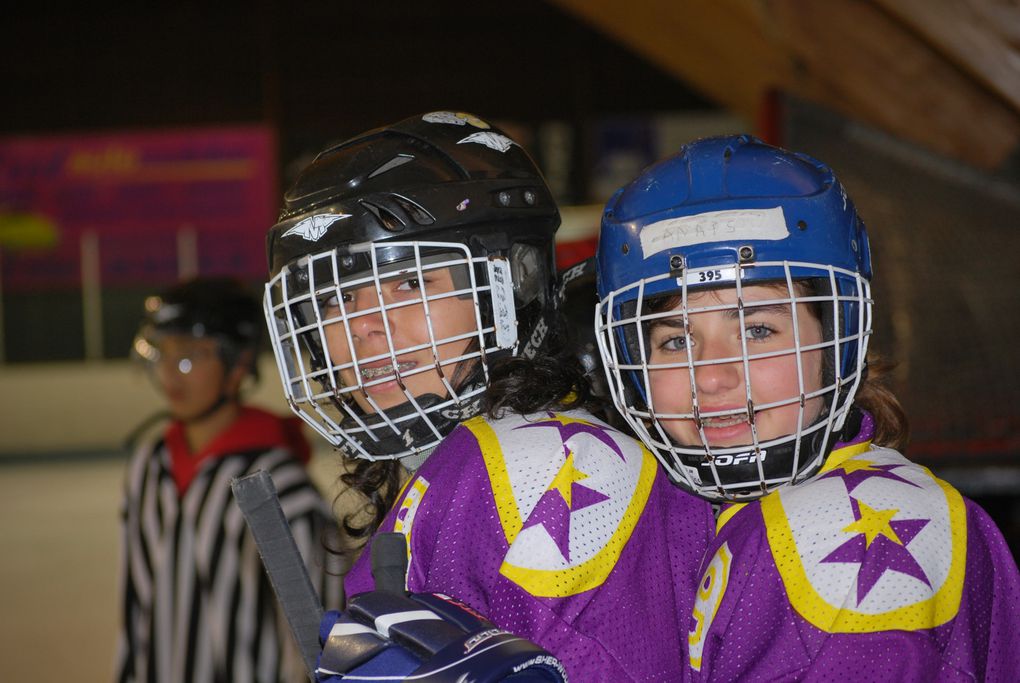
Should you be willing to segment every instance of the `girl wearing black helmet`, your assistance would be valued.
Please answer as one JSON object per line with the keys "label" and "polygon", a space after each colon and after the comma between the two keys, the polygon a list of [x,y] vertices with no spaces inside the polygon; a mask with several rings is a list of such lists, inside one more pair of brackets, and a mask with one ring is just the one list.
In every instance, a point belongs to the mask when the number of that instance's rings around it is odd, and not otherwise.
{"label": "girl wearing black helmet", "polygon": [[[506,629],[550,649],[580,680],[646,680],[657,675],[679,677],[684,615],[692,608],[696,566],[711,533],[711,508],[669,484],[641,445],[587,413],[588,391],[580,365],[562,349],[554,266],[554,237],[560,216],[541,175],[526,153],[501,131],[473,115],[435,111],[366,133],[322,152],[287,193],[282,218],[268,235],[272,273],[264,302],[285,390],[294,410],[353,461],[343,480],[361,492],[373,507],[367,525],[347,518],[348,532],[401,531],[408,538],[408,590],[452,594]],[[345,581],[349,596],[372,588],[367,559],[362,557]],[[413,474],[399,495],[400,465]],[[650,586],[639,600],[632,597],[635,582]],[[648,555],[650,547],[672,547],[671,553]],[[680,525],[670,513],[679,510],[690,524]],[[652,620],[649,610],[669,606]],[[621,604],[638,611],[622,615]]]}
{"label": "girl wearing black helmet", "polygon": [[304,679],[300,657],[284,624],[254,546],[230,491],[230,480],[263,469],[271,474],[313,580],[327,604],[337,606],[341,592],[325,571],[327,556],[322,550],[322,535],[334,526],[327,503],[321,499],[305,468],[310,451],[296,419],[280,417],[242,403],[240,392],[245,378],[255,372],[256,354],[264,320],[257,300],[240,282],[227,278],[195,278],[146,299],[144,321],[135,340],[132,352],[145,364],[165,400],[170,420],[160,438],[135,450],[127,467],[123,508],[122,616],[117,681],[295,681]]}
{"label": "girl wearing black helmet", "polygon": [[605,209],[598,251],[598,338],[615,405],[679,486],[720,505],[717,536],[705,558],[687,649],[691,677],[697,681],[770,680],[1020,680],[1020,576],[998,530],[982,509],[896,451],[906,443],[906,422],[897,400],[868,374],[867,349],[871,331],[871,257],[866,229],[842,186],[825,164],[742,135],[700,140],[646,171],[612,198]]}
{"label": "girl wearing black helmet", "polygon": [[553,238],[560,217],[542,178],[525,152],[500,132],[471,115],[437,112],[374,131],[323,151],[288,190],[280,220],[267,236],[271,273],[264,303],[287,398],[296,412],[333,445],[356,460],[343,480],[369,497],[374,509],[367,526],[357,527],[348,519],[348,532],[358,536],[371,531],[392,504],[404,469],[415,470],[445,435],[462,420],[477,414],[493,363],[526,349],[529,355],[545,342],[553,308]]}

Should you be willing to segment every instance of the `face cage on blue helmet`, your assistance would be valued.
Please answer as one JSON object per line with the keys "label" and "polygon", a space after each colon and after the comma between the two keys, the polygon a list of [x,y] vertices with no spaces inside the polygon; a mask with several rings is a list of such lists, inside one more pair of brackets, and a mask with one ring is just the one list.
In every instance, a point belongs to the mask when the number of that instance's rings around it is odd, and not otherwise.
{"label": "face cage on blue helmet", "polygon": [[[692,269],[681,274],[667,273],[640,280],[609,293],[596,307],[596,335],[614,405],[657,458],[675,482],[701,497],[714,501],[755,499],[782,485],[805,479],[817,472],[844,423],[863,374],[871,323],[870,285],[860,274],[831,266],[787,261]],[[758,354],[749,353],[747,336],[742,334],[739,357],[650,364],[646,329],[650,321],[681,317],[685,348],[691,348],[691,317],[704,312],[735,310],[741,331],[745,329],[745,309],[765,305],[790,305],[794,331],[798,329],[798,303],[823,307],[823,342],[802,346],[799,333],[794,335],[794,348]],[[746,408],[708,412],[701,409],[696,380],[697,368],[715,364],[739,364]],[[750,362],[784,355],[796,358],[798,394],[777,401],[755,404]],[[659,410],[650,389],[650,372],[685,369],[691,393],[689,409],[682,412]],[[750,427],[750,444],[714,448],[704,434],[704,419],[742,417]],[[799,406],[796,431],[766,440],[759,439],[755,417],[761,412],[786,405]],[[736,289],[736,303],[689,308],[688,294],[708,289],[697,285],[707,273],[722,277],[725,285]],[[804,373],[803,355],[816,349],[825,355],[822,367],[839,368],[838,374],[830,369],[818,388],[809,391]],[[692,420],[697,429],[700,444],[680,444],[665,430],[664,420]],[[743,298],[743,288],[761,283],[777,286],[777,296],[748,305]],[[670,310],[650,313],[646,302],[670,294],[678,297],[682,305]],[[818,280],[826,294],[810,296],[798,295],[798,281]],[[784,453],[785,465],[780,472],[766,473],[765,458],[775,452]],[[817,419],[805,424],[805,405],[812,399],[824,400]],[[663,290],[663,280],[675,279],[679,287]],[[840,321],[840,335],[832,334],[832,320]],[[774,471],[777,460],[771,460],[767,468]],[[646,289],[656,293],[646,298]]]}
{"label": "face cage on blue helmet", "polygon": [[[473,257],[466,246],[452,243],[412,241],[369,243],[307,255],[289,265],[267,283],[264,301],[271,341],[287,399],[293,411],[333,445],[354,456],[371,460],[407,458],[427,454],[444,437],[450,426],[476,413],[488,376],[491,356],[515,352],[518,346],[512,279],[508,262],[501,258]],[[444,338],[437,338],[431,310],[438,302],[453,298],[471,302],[473,320],[468,328]],[[395,347],[393,319],[396,310],[419,306],[427,331],[427,341],[403,348]],[[350,325],[367,316],[377,316],[386,340],[385,351],[360,357]],[[416,396],[406,383],[425,373],[439,374],[446,395]],[[372,387],[395,381],[407,401],[384,409],[369,392]],[[420,283],[419,295],[395,301],[382,290],[387,283],[413,281]],[[348,360],[331,358],[326,335],[332,326],[351,356]],[[453,289],[429,292],[428,276],[448,268]],[[350,308],[344,297],[356,289],[368,293],[369,304]],[[400,356],[427,351],[432,363],[411,367]],[[355,258],[362,258],[369,267],[361,272],[350,272]],[[452,357],[440,349],[449,343],[464,347]],[[340,377],[343,371],[356,378],[346,386]],[[467,375],[480,379],[472,382],[460,381]]]}

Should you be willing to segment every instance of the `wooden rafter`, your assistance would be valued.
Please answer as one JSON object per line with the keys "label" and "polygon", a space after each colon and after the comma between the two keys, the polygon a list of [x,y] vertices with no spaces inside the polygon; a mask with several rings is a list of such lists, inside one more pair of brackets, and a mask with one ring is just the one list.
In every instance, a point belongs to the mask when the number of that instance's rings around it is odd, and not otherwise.
{"label": "wooden rafter", "polygon": [[[777,89],[807,99],[943,154],[985,169],[999,168],[1020,143],[1020,78],[1011,75],[1018,67],[1015,45],[1020,28],[1014,25],[1018,10],[993,0],[864,0],[637,0],[625,4],[615,0],[550,0],[608,34],[747,120],[755,120],[769,90]],[[971,49],[983,29],[992,37],[982,50]],[[954,33],[951,25],[967,17],[967,28]],[[990,16],[999,18],[994,33]]]}
{"label": "wooden rafter", "polygon": [[1013,43],[1020,34],[1020,10],[1017,6],[980,0],[959,0],[955,2],[941,2],[934,6],[930,0],[874,0],[878,4],[921,35],[926,42],[985,86],[1003,97],[1015,111],[1020,111],[1020,52]]}

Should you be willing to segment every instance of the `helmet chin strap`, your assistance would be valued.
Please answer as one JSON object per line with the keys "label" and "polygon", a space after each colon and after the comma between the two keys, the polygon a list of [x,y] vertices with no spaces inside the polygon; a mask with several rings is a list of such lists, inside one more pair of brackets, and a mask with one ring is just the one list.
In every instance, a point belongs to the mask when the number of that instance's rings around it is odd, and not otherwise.
{"label": "helmet chin strap", "polygon": [[[431,393],[416,397],[415,404],[409,401],[385,410],[386,417],[390,422],[405,425],[402,432],[394,433],[379,414],[362,414],[362,422],[381,435],[374,439],[364,436],[351,437],[358,445],[343,442],[337,448],[348,457],[364,457],[357,447],[374,456],[384,457],[412,449],[417,449],[397,459],[410,471],[414,471],[427,459],[436,445],[436,432],[443,436],[449,433],[461,422],[480,413],[480,396],[475,396],[465,402],[439,410],[434,408],[450,399],[446,396],[442,397]],[[359,428],[357,421],[348,416],[340,427],[349,433]],[[461,388],[467,391],[478,388],[480,384],[469,380],[461,384]],[[401,420],[410,415],[416,415],[413,419]]]}
{"label": "helmet chin strap", "polygon": [[[790,472],[790,483],[798,483],[815,475],[827,458],[836,444],[853,439],[860,430],[862,415],[859,408],[851,405],[841,430],[827,433],[825,429],[819,429],[800,437],[800,463],[815,463],[809,466],[800,465],[797,472]],[[747,500],[760,497],[763,493],[756,482],[759,478],[757,461],[748,457],[743,463],[726,465],[729,483],[748,482],[747,488],[731,489],[728,495],[730,500]],[[793,440],[767,449],[766,470],[766,478],[771,479],[789,471],[785,464],[792,463],[793,455],[797,448],[798,440]],[[711,471],[707,463],[699,461],[685,461],[686,465],[697,467],[702,474],[702,480],[705,485],[712,486]],[[825,411],[811,426],[827,421],[829,411]],[[769,471],[775,462],[781,470]],[[754,452],[749,446],[749,451],[737,457],[750,455]],[[673,481],[683,488],[685,482]]]}

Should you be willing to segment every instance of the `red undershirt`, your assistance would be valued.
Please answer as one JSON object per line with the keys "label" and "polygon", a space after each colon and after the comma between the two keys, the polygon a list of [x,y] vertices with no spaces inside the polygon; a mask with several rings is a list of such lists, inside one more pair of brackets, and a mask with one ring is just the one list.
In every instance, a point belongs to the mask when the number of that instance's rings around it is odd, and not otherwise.
{"label": "red undershirt", "polygon": [[310,446],[301,431],[301,421],[295,417],[280,417],[258,408],[243,405],[236,420],[197,452],[192,453],[188,444],[183,423],[175,421],[170,424],[165,434],[165,441],[171,457],[171,469],[180,495],[183,495],[206,460],[248,451],[263,450],[279,446],[288,446],[301,461],[307,463],[310,457]]}

